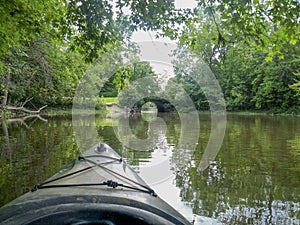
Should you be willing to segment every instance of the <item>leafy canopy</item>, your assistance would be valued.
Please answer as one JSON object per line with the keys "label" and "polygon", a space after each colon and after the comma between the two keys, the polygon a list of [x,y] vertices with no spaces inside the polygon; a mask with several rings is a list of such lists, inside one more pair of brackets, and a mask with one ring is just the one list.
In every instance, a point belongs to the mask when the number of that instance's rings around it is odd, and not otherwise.
{"label": "leafy canopy", "polygon": [[300,34],[300,2],[296,0],[217,0],[213,1],[209,0],[197,0],[198,4],[200,10],[204,10],[204,13],[216,24],[218,32],[218,40],[223,43],[243,41],[253,46],[258,50],[265,52],[268,52],[267,61],[271,61],[273,56],[277,55],[282,58],[283,56],[283,50],[287,43],[294,45],[299,42]]}

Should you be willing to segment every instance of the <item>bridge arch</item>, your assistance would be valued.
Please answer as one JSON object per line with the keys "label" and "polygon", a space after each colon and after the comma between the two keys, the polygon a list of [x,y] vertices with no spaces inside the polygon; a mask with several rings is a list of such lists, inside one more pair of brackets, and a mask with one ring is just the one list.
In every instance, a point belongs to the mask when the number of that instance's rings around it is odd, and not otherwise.
{"label": "bridge arch", "polygon": [[144,103],[151,102],[155,104],[157,108],[158,112],[169,112],[174,110],[174,107],[173,106],[169,101],[155,97],[151,98],[153,97],[146,97],[148,98],[144,98],[143,101]]}

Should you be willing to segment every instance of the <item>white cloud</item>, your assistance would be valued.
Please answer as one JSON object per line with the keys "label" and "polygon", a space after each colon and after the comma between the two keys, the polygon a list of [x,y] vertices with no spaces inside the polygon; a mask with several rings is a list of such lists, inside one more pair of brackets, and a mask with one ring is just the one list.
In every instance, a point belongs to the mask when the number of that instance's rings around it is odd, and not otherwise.
{"label": "white cloud", "polygon": [[189,8],[194,8],[198,5],[197,4],[195,0],[175,0],[175,6],[177,9],[180,8],[184,9]]}

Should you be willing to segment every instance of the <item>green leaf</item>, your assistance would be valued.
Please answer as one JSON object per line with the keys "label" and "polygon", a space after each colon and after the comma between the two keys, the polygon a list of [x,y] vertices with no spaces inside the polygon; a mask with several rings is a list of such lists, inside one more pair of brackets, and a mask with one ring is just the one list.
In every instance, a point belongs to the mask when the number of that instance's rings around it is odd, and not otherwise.
{"label": "green leaf", "polygon": [[290,44],[292,45],[296,45],[298,41],[296,39],[292,39],[291,41],[290,39]]}

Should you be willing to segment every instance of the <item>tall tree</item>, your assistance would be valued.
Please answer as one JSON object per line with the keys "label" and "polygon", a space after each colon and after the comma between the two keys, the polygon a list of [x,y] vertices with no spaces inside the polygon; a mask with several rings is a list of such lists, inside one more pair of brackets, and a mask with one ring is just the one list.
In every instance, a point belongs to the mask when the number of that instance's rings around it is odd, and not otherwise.
{"label": "tall tree", "polygon": [[9,1],[1,0],[0,5],[0,56],[1,62],[3,58],[10,54],[10,50],[13,48],[21,45],[23,41],[29,41],[38,37],[39,37],[45,33],[50,34],[54,36],[58,34],[58,28],[61,21],[65,13],[66,1],[64,0],[48,0],[42,1],[32,0],[34,1],[17,0]]}
{"label": "tall tree", "polygon": [[[262,48],[258,47],[256,40],[247,40],[244,38],[238,38],[237,33],[226,38],[221,31],[228,32],[231,26],[226,27],[221,14],[208,9],[210,13],[214,12],[213,19],[207,19],[202,10],[198,11],[198,16],[194,20],[190,20],[182,31],[180,39],[181,44],[188,47],[191,52],[201,58],[207,63],[215,74],[219,81],[224,93],[228,110],[252,110],[257,109],[262,110],[297,111],[298,103],[298,97],[292,88],[297,89],[297,84],[292,85],[295,81],[295,75],[299,69],[298,57],[299,47],[299,43],[294,43],[291,39],[281,43],[277,46],[281,48],[281,52],[272,56]],[[193,99],[199,109],[199,102],[204,102],[205,97],[199,88],[192,79],[186,78],[180,73],[176,74],[181,80]],[[188,62],[184,63],[184,56],[179,59],[185,66]],[[272,22],[268,21],[263,26],[271,26]],[[176,66],[180,68],[183,66]]]}
{"label": "tall tree", "polygon": [[[75,58],[81,58],[77,53],[79,52],[87,63],[93,62],[104,51],[108,51],[107,47],[111,44],[118,44],[134,30],[139,29],[162,29],[177,18],[178,14],[174,7],[174,0],[156,1],[119,0],[115,2],[104,0],[69,0],[47,0],[42,2],[35,0],[29,2],[22,0],[5,1],[1,0],[0,5],[0,52],[0,98],[4,106],[9,98],[14,102],[26,100],[26,95],[38,95],[40,100],[61,97],[67,95],[66,91],[70,86],[69,81],[73,79],[75,86],[79,80],[69,72],[73,70],[65,60],[69,57],[71,62],[75,63],[72,68],[78,68],[78,76],[82,75],[81,68],[86,66]],[[63,74],[69,74],[67,79],[62,79]],[[37,80],[36,85],[32,85],[32,80]],[[130,10],[130,14],[123,14],[128,9]],[[55,54],[58,54],[56,59]]]}
{"label": "tall tree", "polygon": [[235,0],[234,1],[220,0],[213,1],[207,0],[197,0],[200,10],[204,9],[204,11],[216,25],[218,29],[218,40],[223,43],[243,41],[253,46],[258,50],[265,52],[268,52],[267,60],[271,61],[274,55],[278,55],[279,57],[283,57],[283,51],[287,43],[294,45],[299,42],[300,36],[300,27],[299,23],[300,13],[300,2],[297,0]]}

